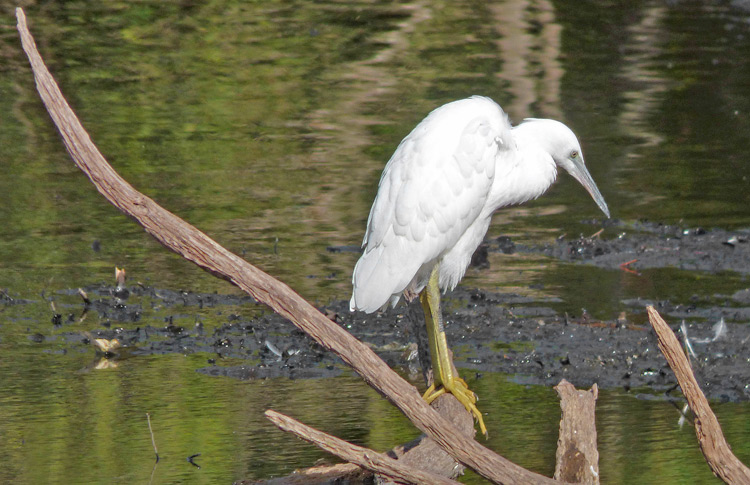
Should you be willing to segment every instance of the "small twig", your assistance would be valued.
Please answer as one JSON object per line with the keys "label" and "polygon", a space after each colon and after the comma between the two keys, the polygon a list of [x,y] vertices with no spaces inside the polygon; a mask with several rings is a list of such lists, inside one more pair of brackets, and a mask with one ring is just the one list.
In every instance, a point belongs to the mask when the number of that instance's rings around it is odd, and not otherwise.
{"label": "small twig", "polygon": [[193,460],[201,455],[201,453],[197,453],[197,454],[190,455],[187,459],[188,462],[195,467],[196,467],[199,469],[202,467]]}
{"label": "small twig", "polygon": [[84,308],[80,315],[78,319],[78,323],[80,323],[87,319],[88,311],[89,313],[88,307],[84,307]]}
{"label": "small twig", "polygon": [[91,304],[91,302],[87,294],[82,288],[78,288],[78,293],[81,297],[85,305],[87,306]]}
{"label": "small twig", "polygon": [[600,229],[596,232],[590,236],[589,235],[588,239],[592,239],[599,238],[599,236],[603,233],[604,229],[603,227],[602,229]]}
{"label": "small twig", "polygon": [[149,485],[153,483],[153,481],[158,464],[158,462],[155,462],[152,468],[152,470],[149,481]]}
{"label": "small twig", "polygon": [[623,271],[633,274],[640,275],[638,271],[631,269],[629,266],[634,263],[638,262],[638,259],[634,259],[629,261],[621,263],[618,267]]}
{"label": "small twig", "polygon": [[156,458],[156,463],[158,463],[160,458],[158,452],[157,445],[156,447],[155,439],[151,424],[150,415],[149,413],[146,413],[148,425],[151,437],[151,439],[155,454]]}
{"label": "small twig", "polygon": [[378,474],[400,482],[413,483],[455,485],[459,483],[439,475],[412,467],[405,467],[397,461],[385,455],[363,447],[357,446],[303,424],[287,416],[272,410],[265,411],[266,417],[282,430],[290,432],[330,453]]}
{"label": "small twig", "polygon": [[734,484],[745,484],[750,483],[750,471],[732,452],[724,436],[720,425],[694,375],[687,357],[677,337],[653,306],[647,306],[650,321],[657,335],[659,347],[667,360],[675,375],[693,413],[695,429],[699,444],[706,460],[715,475],[727,483]]}
{"label": "small twig", "polygon": [[79,323],[83,322],[86,318],[88,314],[88,307],[84,307],[84,308],[81,314],[78,319],[78,323]]}

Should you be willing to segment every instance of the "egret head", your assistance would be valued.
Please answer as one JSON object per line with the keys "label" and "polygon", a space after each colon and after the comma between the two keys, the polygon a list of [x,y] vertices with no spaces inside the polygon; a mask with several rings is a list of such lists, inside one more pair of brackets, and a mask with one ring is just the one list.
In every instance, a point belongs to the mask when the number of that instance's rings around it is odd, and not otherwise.
{"label": "egret head", "polygon": [[519,128],[528,124],[527,128],[531,128],[535,135],[536,142],[540,145],[542,149],[551,155],[557,166],[564,169],[580,183],[590,194],[598,206],[609,219],[610,215],[607,205],[596,184],[586,168],[580,145],[576,136],[565,124],[554,120],[542,119],[527,119]]}

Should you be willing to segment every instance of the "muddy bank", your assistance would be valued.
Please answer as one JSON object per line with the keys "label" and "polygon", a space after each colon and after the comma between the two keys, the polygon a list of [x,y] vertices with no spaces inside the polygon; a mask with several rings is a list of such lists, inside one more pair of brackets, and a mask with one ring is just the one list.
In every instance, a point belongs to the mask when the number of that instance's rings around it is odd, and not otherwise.
{"label": "muddy bank", "polygon": [[[615,321],[596,321],[585,315],[559,315],[551,306],[553,302],[459,287],[447,297],[447,333],[458,367],[465,373],[503,372],[520,383],[554,385],[563,377],[581,387],[596,383],[603,388],[649,388],[658,392],[673,388],[675,381],[658,349],[650,327],[643,325],[646,305],[653,304],[676,329],[684,319],[695,354],[696,372],[708,396],[724,400],[750,399],[750,354],[744,350],[750,338],[750,289],[743,288],[712,305],[693,302],[630,300],[622,302],[631,310]],[[210,375],[249,379],[278,377],[301,378],[325,378],[349,371],[341,362],[283,319],[271,313],[249,319],[221,309],[255,303],[250,297],[182,292],[144,287],[129,287],[125,295],[106,285],[86,288],[91,302],[85,307],[105,322],[103,327],[86,335],[66,327],[78,318],[76,312],[52,317],[57,330],[49,335],[32,335],[31,340],[62,339],[71,346],[86,346],[95,338],[116,339],[123,347],[108,356],[111,361],[163,353],[206,354],[206,365],[198,371]],[[613,239],[585,238],[556,240],[554,244],[537,247],[522,246],[505,237],[486,243],[486,251],[539,253],[562,260],[615,268],[629,261],[628,270],[658,267],[675,267],[693,271],[724,271],[747,272],[750,268],[749,232],[679,228],[647,223],[630,224],[608,223],[607,233],[621,232]],[[415,341],[423,336],[423,318],[418,303],[371,315],[348,312],[348,302],[340,301],[321,309],[331,319],[368,344],[392,366],[418,377],[420,367]],[[202,323],[185,324],[185,315],[208,308],[215,309],[219,325],[206,329]],[[713,325],[723,317],[727,323],[726,331],[715,339]],[[164,324],[154,324],[153,310],[158,307]],[[2,304],[27,303],[14,301],[5,294]]]}
{"label": "muddy bank", "polygon": [[[618,268],[621,264],[630,262],[627,267],[632,270],[670,267],[685,270],[714,272],[723,271],[732,271],[744,274],[750,273],[750,230],[725,231],[721,229],[685,228],[644,221],[628,223],[618,220],[591,221],[593,232],[599,227],[603,227],[609,237],[580,237],[576,239],[561,237],[552,244],[537,246],[516,245],[504,238],[488,242],[488,249],[507,253],[512,252],[539,253],[569,262],[579,262],[605,268]],[[612,233],[618,236],[611,238]]]}

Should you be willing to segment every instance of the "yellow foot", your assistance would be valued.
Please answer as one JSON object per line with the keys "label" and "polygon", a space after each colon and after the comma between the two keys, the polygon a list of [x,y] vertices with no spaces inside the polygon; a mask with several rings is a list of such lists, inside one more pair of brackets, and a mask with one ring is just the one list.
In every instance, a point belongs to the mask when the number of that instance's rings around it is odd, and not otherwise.
{"label": "yellow foot", "polygon": [[468,386],[463,379],[457,377],[452,380],[449,386],[443,385],[436,389],[433,383],[422,396],[428,403],[432,403],[437,398],[443,394],[448,393],[452,394],[474,417],[480,428],[481,433],[486,437],[488,436],[487,430],[483,421],[482,415],[475,404],[477,400],[475,393],[468,389]]}

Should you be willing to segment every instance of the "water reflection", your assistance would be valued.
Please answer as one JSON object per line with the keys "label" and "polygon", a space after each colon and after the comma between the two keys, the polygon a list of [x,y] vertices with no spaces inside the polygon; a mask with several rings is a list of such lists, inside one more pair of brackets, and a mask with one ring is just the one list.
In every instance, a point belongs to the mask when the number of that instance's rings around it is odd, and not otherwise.
{"label": "water reflection", "polygon": [[498,55],[503,62],[501,70],[496,75],[507,83],[507,91],[511,98],[501,103],[506,112],[517,122],[530,116],[564,120],[560,102],[560,85],[564,72],[560,63],[562,26],[557,22],[554,6],[548,1],[518,1],[493,4],[489,6],[498,36]]}
{"label": "water reflection", "polygon": [[[631,90],[623,92],[624,105],[620,117],[620,127],[627,135],[640,142],[637,146],[646,148],[660,145],[664,139],[649,122],[650,117],[661,101],[661,95],[671,87],[667,79],[659,72],[657,59],[663,55],[665,42],[663,23],[668,10],[665,5],[652,5],[642,9],[642,18],[628,27],[628,39],[623,48],[623,64],[621,76]],[[627,153],[628,158],[642,156],[642,150],[632,150]]]}
{"label": "water reflection", "polygon": [[[531,115],[564,119],[580,135],[591,171],[617,217],[721,227],[747,226],[750,58],[748,14],[738,3],[519,1],[490,3],[467,1],[345,4],[333,2],[186,3],[182,2],[51,2],[28,6],[27,15],[43,55],[93,138],[118,171],[141,190],[315,302],[347,298],[355,253],[328,253],[326,247],[358,245],[381,169],[401,138],[436,105],[473,94],[489,95],[506,107],[516,121]],[[0,285],[13,298],[34,301],[0,308],[0,383],[2,451],[12,465],[0,472],[3,482],[149,480],[153,455],[144,414],[151,411],[163,461],[156,470],[154,481],[221,481],[286,473],[323,455],[271,429],[261,414],[269,406],[349,439],[383,449],[412,437],[414,430],[357,379],[336,381],[346,406],[332,407],[326,385],[282,381],[238,382],[195,374],[207,356],[166,356],[131,359],[112,369],[91,371],[92,349],[71,350],[50,323],[50,303],[74,305],[57,291],[109,280],[114,265],[126,267],[134,282],[177,289],[230,292],[230,288],[163,250],[101,198],[73,167],[36,96],[27,63],[19,50],[11,7],[3,4],[0,36],[0,116],[3,175],[0,179]],[[577,312],[584,307],[598,319],[615,319],[624,297],[677,298],[731,292],[745,284],[739,277],[697,276],[675,270],[647,272],[643,277],[560,264],[540,257],[494,255],[490,271],[470,272],[464,284],[562,299],[559,310]],[[669,405],[604,392],[599,408],[602,471],[608,483],[632,482],[631,451],[640,467],[639,483],[711,482],[689,431],[676,431]],[[558,412],[551,390],[510,385],[500,376],[477,380],[478,393],[498,402],[488,416],[493,446],[525,465],[549,474]],[[499,213],[489,235],[507,234],[524,243],[549,241],[559,235],[595,232],[577,221],[596,216],[596,206],[565,176],[543,200]],[[744,404],[719,407],[735,451],[745,455]],[[206,326],[223,324],[228,316],[197,312]],[[85,332],[108,322],[91,317],[73,327]],[[164,315],[155,309],[140,323],[158,325]],[[184,460],[200,451],[200,472]]]}

